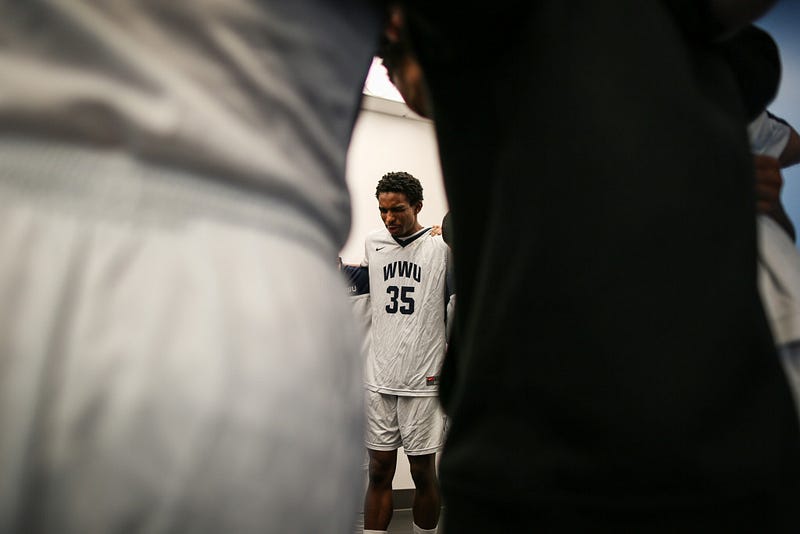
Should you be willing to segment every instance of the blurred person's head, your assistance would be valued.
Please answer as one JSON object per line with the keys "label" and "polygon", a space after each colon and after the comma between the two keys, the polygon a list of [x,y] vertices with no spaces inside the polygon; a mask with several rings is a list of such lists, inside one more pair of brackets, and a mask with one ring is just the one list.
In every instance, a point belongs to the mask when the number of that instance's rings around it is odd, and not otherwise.
{"label": "blurred person's head", "polygon": [[431,118],[430,100],[428,96],[422,69],[411,48],[405,34],[403,12],[398,6],[389,8],[388,19],[380,45],[378,55],[387,71],[389,78],[403,98],[410,109],[422,117]]}

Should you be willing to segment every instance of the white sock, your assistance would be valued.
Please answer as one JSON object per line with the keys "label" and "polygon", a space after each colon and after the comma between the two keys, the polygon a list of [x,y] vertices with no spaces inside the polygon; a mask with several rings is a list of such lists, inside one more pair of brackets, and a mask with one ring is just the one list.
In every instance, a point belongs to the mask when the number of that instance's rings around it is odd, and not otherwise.
{"label": "white sock", "polygon": [[387,531],[385,530],[366,530],[366,528],[363,532],[365,533],[363,534],[387,534]]}
{"label": "white sock", "polygon": [[420,527],[415,523],[413,523],[413,533],[416,534],[437,534],[437,532],[438,526],[433,528],[434,529],[424,529]]}

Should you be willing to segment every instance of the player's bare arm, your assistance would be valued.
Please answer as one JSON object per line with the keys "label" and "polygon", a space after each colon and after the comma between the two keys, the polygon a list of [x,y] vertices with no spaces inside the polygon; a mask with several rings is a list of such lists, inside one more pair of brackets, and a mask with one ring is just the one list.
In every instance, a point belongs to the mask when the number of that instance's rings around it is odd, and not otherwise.
{"label": "player's bare arm", "polygon": [[768,216],[777,222],[794,240],[795,236],[794,226],[786,213],[781,201],[780,195],[783,184],[783,179],[778,159],[764,155],[754,155],[756,204],[757,212]]}

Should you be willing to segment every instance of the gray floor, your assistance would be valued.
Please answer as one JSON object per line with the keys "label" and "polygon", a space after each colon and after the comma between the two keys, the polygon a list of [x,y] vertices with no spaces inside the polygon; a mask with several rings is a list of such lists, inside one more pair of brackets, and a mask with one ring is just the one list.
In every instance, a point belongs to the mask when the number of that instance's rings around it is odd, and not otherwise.
{"label": "gray floor", "polygon": [[413,534],[412,523],[412,514],[410,509],[404,509],[400,510],[395,510],[388,529],[388,534]]}
{"label": "gray floor", "polygon": [[[393,516],[388,528],[388,534],[413,534],[412,521],[412,513],[410,509],[401,509],[393,511]],[[357,528],[357,534],[362,534],[360,528]],[[440,520],[440,527],[441,525],[441,518]]]}
{"label": "gray floor", "polygon": [[[392,519],[388,528],[388,534],[413,534],[412,521],[412,513],[410,509],[401,509],[399,510],[394,510]],[[355,534],[363,534],[363,514],[358,519],[355,526]]]}

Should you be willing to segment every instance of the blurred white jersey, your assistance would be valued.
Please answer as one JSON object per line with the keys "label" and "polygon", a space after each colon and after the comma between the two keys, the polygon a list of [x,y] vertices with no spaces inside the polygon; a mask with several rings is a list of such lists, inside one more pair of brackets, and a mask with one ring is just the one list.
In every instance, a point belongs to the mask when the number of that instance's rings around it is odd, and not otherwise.
{"label": "blurred white jersey", "polygon": [[440,236],[431,236],[428,228],[404,240],[397,240],[384,229],[371,233],[366,240],[364,265],[369,267],[372,319],[372,345],[365,367],[365,388],[375,392],[405,396],[433,396],[438,394],[439,374],[446,346],[445,315],[448,293],[446,280],[448,248]]}
{"label": "blurred white jersey", "polygon": [[123,532],[168,534],[346,532],[364,501],[358,471],[362,458],[364,416],[360,346],[333,259],[349,235],[351,207],[345,177],[345,161],[364,81],[380,33],[381,9],[367,0],[52,0],[2,3],[0,27],[0,355],[0,533],[105,534]]}
{"label": "blurred white jersey", "polygon": [[316,240],[333,258],[347,237],[350,223],[350,203],[344,175],[346,153],[364,79],[371,60],[379,19],[366,0],[203,0],[139,1],[56,0],[47,2],[4,2],[0,19],[0,95],[0,132],[41,136],[113,150],[127,146],[135,159],[176,168],[192,169],[206,179],[242,187],[256,195],[279,199],[286,210],[295,210],[303,217],[302,225],[275,216],[268,226]]}

